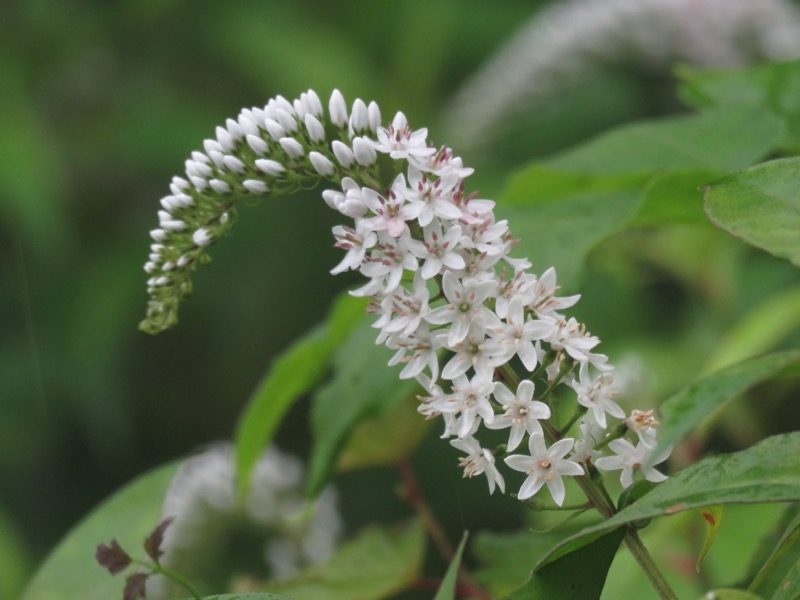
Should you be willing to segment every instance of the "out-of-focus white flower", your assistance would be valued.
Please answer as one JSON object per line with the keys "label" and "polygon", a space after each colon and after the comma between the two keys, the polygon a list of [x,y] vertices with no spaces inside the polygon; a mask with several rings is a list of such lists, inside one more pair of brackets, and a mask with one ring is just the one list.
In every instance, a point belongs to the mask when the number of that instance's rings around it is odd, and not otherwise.
{"label": "out-of-focus white flower", "polygon": [[[202,588],[204,583],[213,584],[208,577],[232,576],[235,572],[224,569],[227,554],[236,544],[237,537],[245,534],[248,541],[259,540],[262,546],[263,571],[252,574],[262,579],[287,577],[303,566],[324,560],[332,553],[342,528],[336,507],[335,493],[330,488],[322,494],[312,507],[308,507],[301,491],[303,468],[299,460],[274,448],[265,452],[253,470],[250,490],[243,502],[237,496],[233,450],[231,444],[220,444],[184,462],[171,481],[163,503],[162,518],[175,518],[164,534],[161,562],[165,567],[176,570]],[[147,578],[147,598],[158,599],[185,596],[185,590],[160,574]]]}

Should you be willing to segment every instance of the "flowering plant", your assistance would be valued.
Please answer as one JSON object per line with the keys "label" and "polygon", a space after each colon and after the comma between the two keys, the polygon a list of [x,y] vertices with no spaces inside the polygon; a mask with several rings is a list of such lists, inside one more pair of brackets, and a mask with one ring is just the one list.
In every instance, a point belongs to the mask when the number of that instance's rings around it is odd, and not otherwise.
{"label": "flowering plant", "polygon": [[[418,442],[418,424],[385,443],[395,444],[379,460],[399,465],[408,502],[418,511],[420,525],[395,545],[413,545],[423,528],[451,563],[443,578],[432,583],[419,575],[419,562],[411,559],[410,576],[389,574],[369,593],[352,597],[383,598],[407,587],[434,586],[438,598],[489,598],[501,591],[509,597],[599,597],[616,550],[624,543],[659,598],[678,598],[671,582],[646,548],[638,532],[653,518],[699,509],[708,524],[705,553],[720,529],[723,504],[800,501],[798,434],[775,435],[743,451],[706,459],[666,475],[662,467],[676,444],[729,398],[800,363],[798,352],[769,353],[714,372],[666,401],[659,417],[652,407],[622,408],[625,388],[607,356],[597,352],[600,340],[567,311],[578,306],[578,295],[561,295],[555,267],[534,274],[530,260],[515,255],[518,244],[494,202],[468,192],[466,181],[473,171],[449,147],[432,145],[426,129],[412,129],[402,112],[385,125],[376,103],[357,100],[348,106],[339,90],[325,103],[311,90],[292,101],[279,97],[230,119],[186,161],[185,176],[175,177],[161,203],[146,270],[150,300],[142,329],[154,334],[176,324],[179,304],[192,292],[192,271],[208,261],[208,249],[232,229],[242,199],[288,193],[324,181],[323,201],[346,220],[332,228],[335,244],[345,252],[332,274],[356,271],[367,280],[337,303],[326,326],[293,347],[269,375],[242,420],[235,449],[215,471],[225,473],[206,493],[211,504],[232,511],[238,501],[257,511],[257,463],[279,419],[295,398],[317,385],[329,363],[338,373],[320,395],[318,440],[306,489],[310,497],[319,496],[346,439],[370,414],[366,406],[385,416],[414,397],[419,420],[438,420],[438,431],[459,453],[464,477],[485,476],[489,495],[499,492],[539,510],[591,511],[595,517],[576,530],[569,529],[551,547],[526,562],[530,576],[509,584],[488,574],[478,580],[460,564],[465,541],[454,551],[424,498],[408,459]],[[715,223],[774,253],[796,262],[795,241],[777,248],[765,224],[776,213],[752,207],[750,193],[762,200],[786,197],[770,183],[797,166],[794,158],[756,166],[706,186],[706,211]],[[165,512],[145,544],[145,571],[129,576],[124,597],[159,597],[158,585],[165,577],[196,599],[203,594],[172,568],[182,562],[172,549],[186,544],[188,511]],[[648,131],[649,140],[677,139],[700,146],[746,113],[762,134],[785,116],[771,115],[760,123],[749,106],[722,106],[703,115],[648,124],[593,142],[603,150]],[[633,165],[623,176],[579,182],[599,194],[650,185],[654,167],[634,151],[610,159]],[[565,181],[570,169],[603,152],[589,145],[522,174],[509,198],[539,179]],[[315,588],[313,565],[295,580],[240,582],[239,590],[258,590],[252,598],[268,598],[264,590],[298,598]],[[364,330],[394,353],[365,386],[346,378],[373,361]],[[722,150],[710,170],[734,170],[760,158],[749,144]],[[794,515],[775,551],[745,583],[755,593],[768,573],[777,574],[777,557],[799,526]],[[98,560],[115,575],[132,563],[130,553],[114,541],[98,548]],[[693,152],[664,145],[668,164],[685,184],[687,163]],[[797,564],[790,568],[773,598],[791,597],[798,589]],[[637,209],[643,223],[659,212],[646,198]],[[343,389],[360,395],[361,406],[341,400]],[[330,561],[344,563],[354,546],[344,546]],[[329,550],[336,535],[314,538]],[[370,322],[361,327],[359,315],[365,303]],[[398,416],[378,436],[404,424]],[[357,461],[368,463],[374,452],[362,452]],[[266,477],[265,489],[282,485]],[[707,597],[727,597],[711,587]],[[707,91],[700,77],[693,90]],[[262,494],[260,503],[278,502]],[[322,583],[335,587],[329,573]]]}

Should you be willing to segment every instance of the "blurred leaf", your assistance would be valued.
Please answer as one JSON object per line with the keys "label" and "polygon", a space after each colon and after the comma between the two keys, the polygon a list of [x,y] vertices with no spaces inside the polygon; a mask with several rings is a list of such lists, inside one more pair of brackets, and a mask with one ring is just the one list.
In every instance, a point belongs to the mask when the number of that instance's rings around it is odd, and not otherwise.
{"label": "blurred leaf", "polygon": [[530,258],[536,271],[541,272],[552,266],[556,267],[560,284],[568,289],[574,289],[587,253],[599,243],[623,228],[636,210],[639,196],[638,189],[646,178],[640,175],[615,175],[602,177],[581,173],[565,173],[542,164],[532,164],[515,174],[498,204],[498,213],[509,220],[514,235],[521,240],[514,250],[514,256]]}
{"label": "blurred leaf", "polygon": [[381,600],[409,586],[419,575],[425,544],[423,527],[417,522],[413,522],[410,526],[390,530],[376,527],[365,530],[356,538],[340,547],[328,562],[306,571],[293,580],[277,583],[271,586],[272,590],[299,599],[324,598],[328,600]]}
{"label": "blurred leaf", "polygon": [[461,540],[439,588],[436,595],[433,600],[455,600],[455,590],[463,552],[469,533],[465,531],[462,536]]}
{"label": "blurred leaf", "polygon": [[557,544],[582,529],[571,525],[540,532],[525,531],[506,533],[495,533],[487,531],[478,532],[475,536],[472,551],[481,566],[475,573],[475,577],[482,585],[487,586],[494,596],[506,595],[518,587],[520,583],[528,578],[534,565]]}
{"label": "blurred leaf", "polygon": [[40,121],[26,86],[27,76],[17,56],[7,54],[0,47],[0,87],[3,91],[3,108],[0,112],[0,170],[0,214],[8,233],[24,240],[25,246],[41,256],[51,256],[69,240],[69,220],[64,212],[60,194],[65,189],[62,156],[57,150],[55,140],[51,139]]}
{"label": "blurred leaf", "polygon": [[237,484],[241,495],[245,494],[250,484],[250,474],[263,450],[269,442],[283,415],[296,400],[317,384],[326,372],[332,355],[342,341],[359,321],[363,321],[364,301],[343,294],[333,306],[326,322],[296,342],[275,361],[251,398],[240,420],[235,438],[236,454]]}
{"label": "blurred leaf", "polygon": [[796,600],[800,595],[800,561],[797,561],[787,574],[783,581],[771,598],[771,600]]}
{"label": "blurred leaf", "polygon": [[560,170],[602,174],[649,173],[674,169],[704,169],[728,171],[744,168],[765,157],[776,147],[784,132],[783,123],[778,117],[755,110],[738,110],[730,109],[698,115],[682,116],[630,124],[617,128],[548,161],[549,166]]}
{"label": "blurred leaf", "polygon": [[630,224],[636,226],[658,226],[685,223],[693,224],[708,222],[703,210],[702,192],[698,189],[709,181],[723,176],[725,172],[709,169],[678,169],[657,176],[648,182],[643,191],[638,209]]}
{"label": "blurred leaf", "polygon": [[759,355],[772,349],[800,325],[800,287],[794,287],[768,297],[763,303],[757,306],[737,322],[733,328],[718,342],[717,349],[711,355],[705,372],[709,373],[751,357]]}
{"label": "blurred leaf", "polygon": [[540,564],[552,561],[589,543],[615,528],[638,520],[661,516],[666,516],[690,509],[720,504],[741,503],[784,502],[800,500],[800,431],[770,437],[743,451],[707,458],[673,475],[639,500],[601,524],[589,527],[561,542],[543,558]]}
{"label": "blurred leaf", "polygon": [[800,511],[797,511],[794,517],[785,529],[780,539],[765,562],[756,575],[747,590],[753,591],[757,590],[767,576],[775,567],[777,563],[786,552],[797,540],[800,536]]}
{"label": "blurred leaf", "polygon": [[361,324],[337,350],[333,361],[334,373],[332,380],[315,394],[311,411],[311,423],[314,439],[307,485],[307,493],[312,496],[320,492],[326,483],[342,449],[354,427],[365,417],[385,414],[414,393],[419,385],[415,380],[398,380],[398,369],[386,367],[392,352],[375,345],[376,331],[369,322],[362,320]]}
{"label": "blurred leaf", "polygon": [[567,600],[592,600],[600,598],[609,568],[626,533],[624,526],[618,528],[597,538],[593,541],[555,559],[537,565],[528,582],[504,598],[504,600],[526,600],[532,598],[555,598]]}
{"label": "blurred leaf", "polygon": [[760,596],[743,590],[728,588],[719,588],[721,589],[711,590],[697,600],[763,600]]}
{"label": "blurred leaf", "polygon": [[698,381],[666,400],[660,407],[662,422],[659,432],[658,443],[651,456],[656,456],[665,448],[677,442],[701,423],[701,421],[723,405],[755,385],[770,378],[785,368],[800,365],[800,350],[763,356],[741,362],[710,375]]}
{"label": "blurred leaf", "polygon": [[360,421],[348,439],[346,446],[339,458],[337,469],[350,469],[395,464],[402,459],[410,456],[424,436],[431,422],[421,417],[417,410],[418,401],[404,401],[385,413]]}
{"label": "blurred leaf", "polygon": [[125,580],[123,576],[113,577],[95,561],[94,554],[99,543],[106,543],[114,537],[122,547],[136,556],[144,555],[142,543],[160,519],[162,503],[168,485],[177,468],[177,464],[171,464],[159,468],[138,478],[116,493],[94,510],[63,539],[37,572],[20,600],[63,600],[68,597],[84,600],[112,600],[121,598]]}
{"label": "blurred leaf", "polygon": [[781,144],[782,149],[790,151],[800,151],[800,61],[765,64],[747,68],[730,69],[713,71],[681,65],[676,74],[685,81],[679,90],[683,100],[698,108],[733,106],[746,107],[781,117],[786,123],[786,135]]}
{"label": "blurred leaf", "polygon": [[28,551],[19,536],[15,526],[11,522],[5,512],[0,511],[0,600],[10,600],[18,598],[32,570]]}
{"label": "blurred leaf", "polygon": [[800,185],[800,158],[788,158],[771,161],[754,166],[704,186],[706,213],[713,223],[735,237],[800,266]]}
{"label": "blurred leaf", "polygon": [[706,525],[706,534],[703,546],[698,556],[696,564],[696,570],[699,574],[701,564],[716,540],[719,531],[721,526],[724,514],[724,505],[715,505],[702,508],[698,510]]}

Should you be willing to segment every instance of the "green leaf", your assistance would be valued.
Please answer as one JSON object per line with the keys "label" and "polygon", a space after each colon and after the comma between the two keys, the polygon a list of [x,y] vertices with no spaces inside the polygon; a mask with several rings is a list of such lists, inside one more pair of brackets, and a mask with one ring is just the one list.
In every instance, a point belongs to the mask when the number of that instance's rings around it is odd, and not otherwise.
{"label": "green leaf", "polygon": [[771,350],[800,325],[800,287],[793,287],[769,297],[742,318],[736,324],[720,341],[708,362],[707,372],[711,372]]}
{"label": "green leaf", "polygon": [[357,538],[341,546],[326,564],[309,569],[295,579],[270,586],[271,591],[302,599],[324,598],[328,600],[379,600],[395,594],[415,581],[419,575],[424,549],[424,532],[420,523],[414,522],[409,526],[397,529],[370,528],[361,533]]}
{"label": "green leaf", "polygon": [[246,494],[250,481],[250,474],[263,450],[270,440],[282,417],[294,402],[318,383],[325,374],[334,351],[358,322],[363,320],[364,301],[342,294],[333,307],[326,322],[296,342],[275,361],[247,405],[238,425],[235,442],[236,451],[237,484],[240,495]]}
{"label": "green leaf", "polygon": [[659,433],[659,441],[652,455],[656,456],[665,448],[681,439],[704,419],[724,404],[744,392],[751,387],[773,376],[785,368],[800,365],[800,350],[759,357],[736,364],[704,378],[666,400],[661,406],[662,423]]}
{"label": "green leaf", "polygon": [[465,531],[453,558],[450,564],[434,599],[435,600],[455,600],[455,590],[463,552],[470,533]]}
{"label": "green leaf", "polygon": [[771,600],[796,600],[800,595],[800,561],[797,561],[787,574],[783,581],[771,598]]}
{"label": "green leaf", "polygon": [[630,124],[617,128],[548,161],[549,166],[560,170],[602,174],[649,173],[674,169],[707,169],[725,172],[746,167],[764,158],[775,148],[783,136],[784,128],[782,120],[771,114],[749,109],[718,110],[704,114],[674,117]]}
{"label": "green leaf", "polygon": [[767,576],[775,567],[778,562],[786,552],[800,537],[800,510],[789,523],[785,529],[780,539],[765,562],[756,575],[748,588],[751,592],[757,590]]}
{"label": "green leaf", "polygon": [[410,399],[399,404],[383,414],[361,420],[349,436],[345,447],[339,457],[338,468],[343,470],[376,466],[393,465],[410,456],[421,441],[432,422],[422,418],[417,410],[419,401]]}
{"label": "green leaf", "polygon": [[557,544],[580,531],[581,527],[571,524],[541,532],[526,531],[497,533],[485,531],[476,534],[472,548],[473,554],[481,566],[475,573],[476,579],[491,591],[493,596],[498,597],[506,594],[519,587],[520,583],[529,577],[533,566]]}
{"label": "green leaf", "polygon": [[659,226],[667,224],[698,224],[707,222],[703,209],[703,196],[699,188],[711,180],[721,177],[726,173],[716,170],[698,168],[674,170],[658,175],[649,181],[643,190],[637,211],[630,224],[634,226]]}
{"label": "green leaf", "polygon": [[781,149],[795,152],[800,150],[800,61],[795,60],[790,62],[772,63],[745,68],[720,70],[714,71],[681,65],[676,74],[685,81],[680,89],[680,94],[684,101],[699,108],[720,107],[745,107],[780,117],[786,124],[786,134],[780,145]]}
{"label": "green leaf", "polygon": [[177,468],[177,464],[170,464],[142,476],[126,486],[103,503],[67,534],[39,569],[20,600],[63,600],[68,597],[84,600],[121,600],[125,579],[120,575],[113,577],[94,560],[94,553],[99,543],[108,543],[111,538],[117,539],[120,545],[134,557],[144,556],[142,543],[160,519],[162,502],[169,482]]}
{"label": "green leaf", "polygon": [[701,564],[707,554],[716,540],[719,531],[722,524],[724,513],[724,505],[713,505],[698,510],[706,525],[706,534],[703,546],[698,556],[696,564],[696,570],[699,574]]}
{"label": "green leaf", "polygon": [[373,416],[386,414],[415,392],[418,387],[416,380],[398,380],[398,369],[386,367],[392,353],[385,348],[375,346],[376,330],[363,320],[360,325],[337,351],[333,361],[334,377],[328,384],[317,392],[312,402],[311,419],[314,442],[310,462],[307,492],[312,496],[320,492],[326,483],[351,432],[362,419]]}
{"label": "green leaf", "polygon": [[730,588],[719,588],[721,589],[711,590],[697,600],[763,600],[761,597],[750,592],[742,590]]}
{"label": "green leaf", "polygon": [[770,437],[744,451],[707,458],[673,475],[639,500],[599,525],[589,527],[558,544],[540,562],[549,562],[589,543],[615,528],[642,519],[664,516],[691,509],[720,504],[745,503],[784,502],[800,500],[800,431]]}
{"label": "green leaf", "polygon": [[706,213],[713,223],[730,234],[752,245],[800,266],[800,185],[800,158],[787,158],[762,163],[706,185],[704,200]]}
{"label": "green leaf", "polygon": [[599,598],[610,566],[626,532],[623,526],[601,536],[589,543],[557,558],[538,564],[527,583],[504,598],[504,600],[526,600],[532,598],[555,598],[569,600],[593,600]]}
{"label": "green leaf", "polygon": [[520,241],[513,255],[530,259],[536,271],[541,272],[552,266],[558,270],[559,284],[568,288],[575,287],[586,256],[592,248],[623,228],[636,211],[639,198],[639,189],[646,179],[643,175],[617,175],[605,177],[582,173],[569,173],[556,170],[546,165],[532,164],[515,175],[498,203],[498,213],[512,224],[513,232]]}
{"label": "green leaf", "polygon": [[15,526],[4,511],[0,510],[0,599],[18,598],[31,572],[31,564],[28,551]]}

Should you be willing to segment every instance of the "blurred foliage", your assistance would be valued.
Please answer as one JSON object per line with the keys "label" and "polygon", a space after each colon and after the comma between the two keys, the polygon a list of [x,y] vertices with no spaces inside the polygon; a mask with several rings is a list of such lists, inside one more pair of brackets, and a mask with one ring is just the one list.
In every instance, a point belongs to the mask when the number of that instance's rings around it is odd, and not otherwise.
{"label": "blurred foliage", "polygon": [[[197,273],[198,295],[186,304],[181,328],[151,339],[136,330],[145,302],[143,265],[159,199],[184,159],[227,117],[278,94],[291,97],[308,88],[377,100],[388,116],[402,109],[414,126],[428,124],[436,142],[438,117],[458,85],[543,2],[447,0],[384,3],[378,16],[373,2],[272,1],[190,2],[186,0],[11,0],[0,7],[0,249],[7,258],[0,263],[0,309],[6,317],[0,352],[0,477],[5,483],[0,501],[10,526],[0,531],[0,563],[13,574],[0,583],[0,598],[13,598],[34,561],[41,560],[68,528],[109,492],[134,476],[211,441],[232,436],[240,411],[275,355],[324,317],[333,297],[354,280],[326,276],[339,259],[329,233],[338,216],[320,207],[318,192],[311,191],[255,208],[237,224],[237,234],[213,250],[217,267]],[[547,268],[554,252],[574,261],[560,275],[585,298],[573,312],[604,340],[603,348],[622,368],[628,364],[637,405],[653,404],[733,356],[744,359],[754,335],[760,352],[798,346],[798,317],[792,309],[798,278],[793,266],[738,242],[703,221],[696,186],[763,158],[774,148],[796,150],[796,68],[758,74],[775,85],[772,95],[741,97],[739,76],[723,72],[705,80],[687,68],[682,96],[696,107],[721,109],[714,113],[628,127],[520,171],[507,188],[509,173],[532,158],[553,155],[615,124],[682,110],[671,77],[603,66],[570,93],[536,109],[493,147],[463,158],[478,169],[472,182],[484,197],[501,197],[515,233],[540,249],[527,251],[537,268]],[[518,528],[521,514],[485,496],[485,481],[462,481],[435,431],[415,455],[420,479],[454,540],[463,527]],[[707,442],[711,449],[735,450],[768,435],[800,428],[800,412],[791,402],[797,384],[778,380],[764,385],[728,412]],[[374,518],[408,514],[393,494],[394,475],[383,471],[366,479],[353,472],[339,477],[346,520],[353,528]],[[626,136],[666,139],[671,143],[690,134],[707,145],[711,162],[695,161],[678,151],[665,166],[664,153],[626,154]],[[552,206],[552,222],[515,221],[524,211],[514,197],[525,177],[544,187],[539,199],[525,186],[524,201],[546,205],[557,188],[569,202]],[[308,404],[291,409],[276,437],[280,446],[308,455]],[[756,539],[749,529],[734,538],[724,526],[705,564],[716,569],[715,553]],[[758,327],[772,315],[772,296],[784,292],[785,326]],[[601,235],[576,243],[580,226],[604,218]],[[717,125],[730,126],[733,119],[743,127],[737,144],[719,136]],[[610,574],[610,589],[626,589],[625,561]],[[640,176],[654,161],[673,170],[650,179]],[[595,177],[596,157],[603,156],[617,172]],[[697,556],[681,546],[673,551],[675,563]],[[702,449],[687,447],[674,460],[687,462]],[[647,534],[667,540],[672,524]],[[114,534],[114,526],[105,526],[95,542]],[[365,504],[362,491],[368,484],[373,501]]]}

